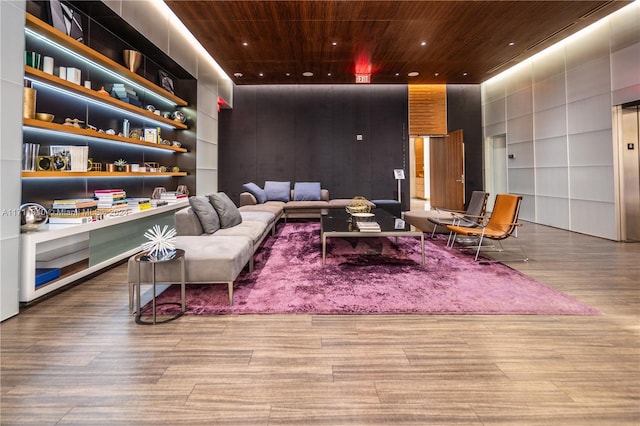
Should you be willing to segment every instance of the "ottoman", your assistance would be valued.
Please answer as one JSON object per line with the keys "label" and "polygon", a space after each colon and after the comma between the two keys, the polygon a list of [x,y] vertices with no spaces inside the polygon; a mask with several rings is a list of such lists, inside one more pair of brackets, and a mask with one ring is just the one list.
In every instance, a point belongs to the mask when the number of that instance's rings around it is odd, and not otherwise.
{"label": "ottoman", "polygon": [[382,199],[377,200],[371,200],[371,202],[375,204],[377,208],[380,208],[385,210],[393,215],[398,218],[402,217],[401,203],[396,200]]}

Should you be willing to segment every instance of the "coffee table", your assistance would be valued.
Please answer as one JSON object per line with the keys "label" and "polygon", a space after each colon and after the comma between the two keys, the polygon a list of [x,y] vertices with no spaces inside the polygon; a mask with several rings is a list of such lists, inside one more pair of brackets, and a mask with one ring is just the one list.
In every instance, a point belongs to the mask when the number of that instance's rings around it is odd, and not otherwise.
{"label": "coffee table", "polygon": [[[421,242],[421,263],[423,266],[425,262],[424,241],[424,233],[408,224],[403,220],[382,209],[372,209],[374,216],[370,218],[361,218],[352,216],[344,210],[340,209],[330,209],[327,214],[321,216],[322,264],[326,265],[326,242],[327,238],[339,237],[358,238],[385,237],[412,237],[419,238]],[[380,231],[360,231],[356,223],[359,220],[377,222],[380,226]]]}

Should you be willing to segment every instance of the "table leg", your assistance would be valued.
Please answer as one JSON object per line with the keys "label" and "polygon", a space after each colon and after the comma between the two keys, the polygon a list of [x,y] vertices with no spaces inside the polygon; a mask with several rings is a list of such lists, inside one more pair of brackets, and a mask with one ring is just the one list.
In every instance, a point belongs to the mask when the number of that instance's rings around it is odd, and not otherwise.
{"label": "table leg", "polygon": [[136,311],[135,313],[138,319],[141,315],[141,289],[140,291],[141,283],[141,264],[142,263],[138,262],[138,279],[136,289]]}
{"label": "table leg", "polygon": [[155,268],[155,262],[151,262],[152,276],[152,298],[153,320],[153,324],[156,324],[156,289]]}
{"label": "table leg", "polygon": [[185,276],[185,260],[183,255],[181,258],[181,311],[184,315],[184,313],[186,309],[186,294],[185,281],[186,283]]}
{"label": "table leg", "polygon": [[322,264],[325,265],[326,261],[326,236],[323,232],[322,237]]}

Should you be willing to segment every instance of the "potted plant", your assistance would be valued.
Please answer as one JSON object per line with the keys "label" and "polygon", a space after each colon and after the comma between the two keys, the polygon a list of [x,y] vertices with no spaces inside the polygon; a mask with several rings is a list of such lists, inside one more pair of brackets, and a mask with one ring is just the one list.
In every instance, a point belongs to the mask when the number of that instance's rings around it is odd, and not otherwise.
{"label": "potted plant", "polygon": [[122,159],[118,159],[118,160],[114,162],[114,164],[116,171],[120,172],[125,171],[125,167],[126,167],[127,163],[126,161]]}

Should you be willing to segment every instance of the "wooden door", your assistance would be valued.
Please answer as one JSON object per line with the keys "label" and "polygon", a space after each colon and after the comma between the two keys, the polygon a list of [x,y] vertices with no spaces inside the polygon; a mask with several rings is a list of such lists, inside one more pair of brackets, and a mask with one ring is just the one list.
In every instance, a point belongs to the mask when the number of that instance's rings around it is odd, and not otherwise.
{"label": "wooden door", "polygon": [[425,182],[424,175],[425,177],[424,152],[424,138],[420,137],[416,137],[414,140],[414,147],[415,169],[415,192],[414,197],[421,199],[425,199]]}
{"label": "wooden door", "polygon": [[457,130],[445,136],[432,136],[430,139],[430,174],[431,206],[435,207],[456,210],[463,210],[465,197],[464,174],[464,153],[463,130]]}

